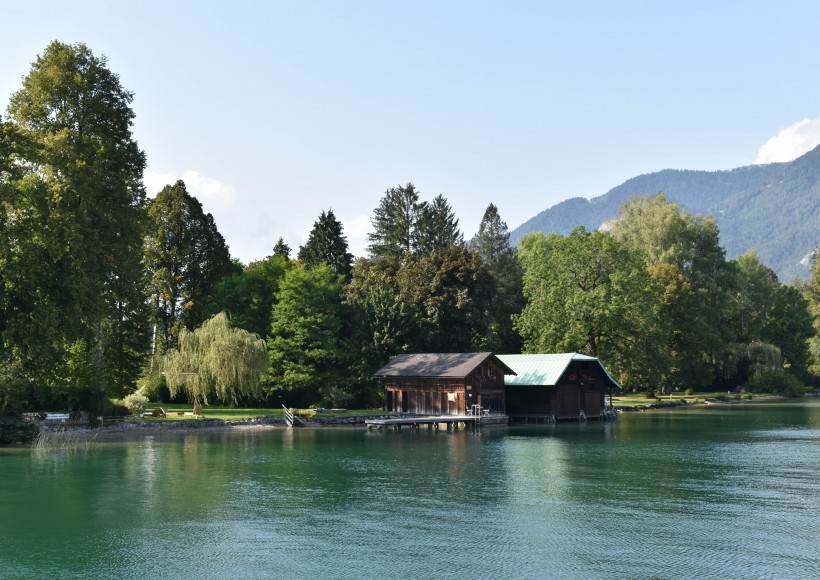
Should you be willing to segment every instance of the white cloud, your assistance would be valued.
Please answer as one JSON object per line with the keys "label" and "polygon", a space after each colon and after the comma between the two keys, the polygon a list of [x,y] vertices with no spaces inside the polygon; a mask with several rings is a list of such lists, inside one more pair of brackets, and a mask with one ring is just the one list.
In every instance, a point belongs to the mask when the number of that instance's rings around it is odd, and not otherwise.
{"label": "white cloud", "polygon": [[173,184],[179,177],[172,174],[162,174],[148,170],[144,173],[143,181],[147,194],[150,198],[154,198],[165,186]]}
{"label": "white cloud", "polygon": [[209,212],[232,210],[237,208],[237,195],[236,188],[231,184],[223,182],[217,179],[205,176],[194,170],[189,170],[178,176],[171,174],[160,174],[149,170],[145,173],[143,181],[149,196],[154,197],[164,186],[173,184],[179,179],[183,180],[189,193],[198,199]]}
{"label": "white cloud", "polygon": [[760,149],[755,164],[761,164],[790,161],[810,151],[820,144],[820,117],[812,119],[806,118],[780,130],[777,135],[770,138]]}

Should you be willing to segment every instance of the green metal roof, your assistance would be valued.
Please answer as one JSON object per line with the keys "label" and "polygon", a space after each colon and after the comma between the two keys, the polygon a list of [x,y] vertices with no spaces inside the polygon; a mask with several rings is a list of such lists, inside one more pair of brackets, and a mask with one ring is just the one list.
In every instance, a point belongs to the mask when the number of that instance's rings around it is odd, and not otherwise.
{"label": "green metal roof", "polygon": [[622,389],[597,358],[575,353],[557,353],[555,354],[534,354],[496,355],[504,364],[515,371],[516,375],[505,375],[505,384],[509,386],[555,386],[567,369],[571,362],[576,361],[594,362],[599,365],[605,375],[616,389]]}

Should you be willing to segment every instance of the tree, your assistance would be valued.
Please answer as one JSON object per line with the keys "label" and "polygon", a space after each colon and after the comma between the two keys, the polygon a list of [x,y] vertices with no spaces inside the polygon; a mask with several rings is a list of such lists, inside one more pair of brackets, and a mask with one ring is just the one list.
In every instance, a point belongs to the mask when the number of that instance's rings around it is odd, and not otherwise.
{"label": "tree", "polygon": [[224,403],[236,405],[243,400],[261,397],[260,378],[267,368],[267,353],[264,341],[256,335],[240,329],[232,328],[225,313],[221,313],[209,319],[193,332],[183,328],[179,336],[179,347],[167,353],[164,366],[167,383],[173,397],[184,391],[193,403],[208,403],[209,399],[215,399]]}
{"label": "tree", "polygon": [[273,256],[282,256],[287,260],[291,259],[290,258],[291,247],[285,243],[284,239],[280,236],[277,241],[273,249]]}
{"label": "tree", "polygon": [[369,253],[372,258],[382,258],[386,257],[399,260],[412,251],[416,225],[419,211],[419,196],[412,182],[403,187],[401,186],[387,189],[371,220],[374,230],[366,236],[371,244],[368,248]]}
{"label": "tree", "polygon": [[270,337],[268,341],[269,355],[269,373],[268,394],[293,399],[306,404],[316,403],[322,396],[322,391],[334,391],[342,388],[340,367],[344,358],[341,342],[342,326],[341,299],[342,277],[334,273],[328,265],[322,264],[310,269],[298,264],[287,272],[281,283],[273,309]]}
{"label": "tree", "polygon": [[811,361],[810,340],[815,334],[809,309],[809,303],[803,296],[798,288],[787,285],[781,285],[777,289],[760,333],[762,341],[776,345],[780,348],[784,366],[787,372],[802,381],[808,380]]}
{"label": "tree", "polygon": [[490,203],[485,211],[477,233],[470,242],[470,250],[478,256],[495,281],[495,291],[491,297],[487,313],[488,323],[488,330],[479,344],[479,350],[497,352],[518,353],[523,345],[520,335],[514,330],[512,320],[513,315],[520,313],[525,303],[523,292],[523,272],[515,250],[509,243],[510,236],[506,223],[500,219],[496,205]]}
{"label": "tree", "polygon": [[16,150],[14,165],[21,173],[5,202],[4,214],[12,216],[13,225],[3,230],[7,269],[3,268],[6,288],[4,342],[35,377],[53,386],[62,382],[54,373],[69,358],[71,345],[86,344],[96,375],[109,387],[132,388],[143,349],[125,338],[138,337],[143,307],[141,253],[145,196],[141,182],[146,158],[131,135],[134,114],[130,106],[134,95],[121,87],[118,77],[106,67],[106,57],[98,58],[83,44],[68,45],[55,41],[36,59],[20,90],[10,97],[9,118],[25,146]]}
{"label": "tree", "polygon": [[772,306],[780,285],[774,272],[760,262],[753,249],[734,260],[736,282],[732,296],[731,311],[731,320],[733,324],[737,342],[751,342],[760,340]]}
{"label": "tree", "polygon": [[812,276],[806,283],[801,286],[802,293],[808,304],[809,313],[811,317],[814,330],[814,334],[809,340],[811,356],[812,360],[810,366],[810,371],[816,376],[820,376],[820,246],[818,246],[813,253],[812,260]]}
{"label": "tree", "polygon": [[402,299],[396,278],[397,267],[385,259],[378,260],[361,258],[354,264],[351,282],[344,288],[344,302],[349,316],[350,336],[346,349],[349,353],[352,384],[358,388],[356,394],[362,404],[378,404],[383,393],[380,382],[373,377],[373,373],[389,361],[393,356],[408,351],[411,338],[414,333],[412,311]]}
{"label": "tree", "polygon": [[166,185],[151,202],[148,208],[149,226],[145,240],[145,261],[150,277],[150,292],[154,319],[159,328],[160,351],[173,345],[182,329],[193,330],[205,320],[205,306],[214,286],[224,277],[236,271],[223,237],[218,231],[211,215],[204,212],[201,203],[188,193],[183,181],[179,180],[173,185]]}
{"label": "tree", "polygon": [[427,254],[437,249],[446,248],[464,243],[463,237],[458,227],[458,220],[454,215],[451,208],[446,200],[441,194],[434,198],[433,203],[423,202],[417,206],[417,218],[412,236],[412,248],[415,253]]}
{"label": "tree", "polygon": [[343,232],[342,224],[336,218],[332,210],[323,211],[311,230],[306,244],[299,249],[298,259],[309,267],[313,267],[323,263],[328,264],[335,273],[349,279],[352,266],[353,256],[348,251],[347,239]]}
{"label": "tree", "polygon": [[662,343],[664,329],[657,326],[655,320],[656,307],[651,280],[646,270],[643,256],[628,246],[618,242],[608,233],[598,231],[590,233],[580,226],[568,236],[533,234],[524,238],[519,248],[524,271],[524,292],[528,302],[521,314],[515,317],[515,324],[524,339],[525,352],[578,352],[603,359],[624,385],[631,386],[652,386],[661,379],[666,368],[666,358],[655,346]]}
{"label": "tree", "polygon": [[474,350],[486,330],[486,312],[493,289],[492,278],[477,256],[469,252],[465,245],[434,249],[431,253],[411,256],[398,272],[396,278],[400,298],[413,317],[413,324],[411,349],[423,352],[460,352]]}
{"label": "tree", "polygon": [[734,284],[731,267],[726,263],[724,251],[720,246],[718,229],[714,219],[690,215],[675,204],[666,202],[665,197],[661,194],[653,199],[648,196],[629,200],[621,207],[612,229],[614,238],[644,254],[649,273],[653,276],[655,285],[664,289],[658,313],[659,319],[674,329],[664,349],[672,361],[671,373],[666,380],[673,386],[710,386],[715,376],[714,361],[720,358],[721,350],[733,339],[729,322],[730,294]]}
{"label": "tree", "polygon": [[211,316],[223,311],[228,315],[234,327],[241,328],[263,337],[267,335],[270,330],[273,305],[281,282],[293,263],[283,256],[274,254],[262,260],[249,263],[243,271],[221,279],[215,286],[209,298],[206,313]]}

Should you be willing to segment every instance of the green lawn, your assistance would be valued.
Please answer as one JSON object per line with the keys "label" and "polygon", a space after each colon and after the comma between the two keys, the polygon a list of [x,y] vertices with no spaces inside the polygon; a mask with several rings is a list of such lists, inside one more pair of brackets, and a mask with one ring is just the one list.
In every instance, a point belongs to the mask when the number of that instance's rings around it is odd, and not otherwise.
{"label": "green lawn", "polygon": [[[268,417],[283,418],[283,408],[235,408],[211,405],[202,405],[202,417],[206,419],[239,420],[260,417]],[[149,403],[146,408],[146,420],[153,421],[199,420],[199,417],[180,415],[176,413],[193,412],[193,404],[177,404]],[[337,413],[327,413],[326,416],[359,416],[380,415],[384,411],[376,410],[348,410]],[[147,416],[154,408],[163,407],[167,409],[170,415],[166,418],[157,418]],[[316,416],[324,416],[322,413]]]}
{"label": "green lawn", "polygon": [[685,395],[682,391],[672,393],[672,395],[659,395],[658,398],[650,399],[643,393],[624,393],[613,395],[612,401],[615,408],[647,406],[672,402],[673,403],[679,403],[683,400],[690,403],[694,402],[730,400],[747,400],[749,395],[729,394],[725,392],[696,392],[692,395]]}

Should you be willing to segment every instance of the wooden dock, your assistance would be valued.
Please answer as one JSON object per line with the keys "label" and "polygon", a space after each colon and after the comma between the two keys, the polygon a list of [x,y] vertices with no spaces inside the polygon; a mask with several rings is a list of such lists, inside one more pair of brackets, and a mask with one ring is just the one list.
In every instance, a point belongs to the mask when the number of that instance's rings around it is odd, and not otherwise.
{"label": "wooden dock", "polygon": [[430,430],[445,429],[449,431],[456,431],[460,429],[469,427],[476,428],[482,425],[508,424],[508,419],[507,415],[461,415],[457,416],[423,416],[380,419],[371,419],[364,421],[369,429],[384,429],[391,428],[399,431],[403,426],[412,429],[419,429],[424,425]]}

